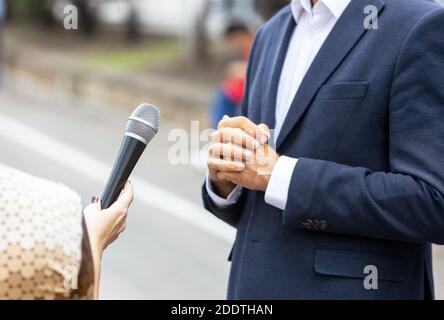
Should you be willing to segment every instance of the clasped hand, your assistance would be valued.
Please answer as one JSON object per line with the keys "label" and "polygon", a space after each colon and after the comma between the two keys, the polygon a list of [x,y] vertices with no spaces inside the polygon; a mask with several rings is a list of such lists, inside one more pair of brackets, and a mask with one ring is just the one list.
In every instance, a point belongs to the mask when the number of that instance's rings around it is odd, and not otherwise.
{"label": "clasped hand", "polygon": [[251,120],[243,117],[226,118],[220,121],[217,131],[212,134],[208,158],[209,177],[216,192],[225,199],[234,189],[238,185],[251,190],[266,191],[273,169],[279,157],[275,150],[268,143],[270,136],[270,129],[264,124],[255,125]]}

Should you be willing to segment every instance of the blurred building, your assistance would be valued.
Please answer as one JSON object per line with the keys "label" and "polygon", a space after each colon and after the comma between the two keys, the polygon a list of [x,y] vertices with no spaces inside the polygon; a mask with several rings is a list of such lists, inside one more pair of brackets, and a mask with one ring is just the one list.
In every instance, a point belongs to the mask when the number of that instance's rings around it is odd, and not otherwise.
{"label": "blurred building", "polygon": [[118,26],[125,25],[129,19],[136,19],[140,28],[141,32],[169,34],[175,35],[180,34],[192,24],[193,20],[197,17],[205,0],[169,0],[165,1],[147,0],[137,0],[133,1],[121,0],[115,0],[113,1],[103,1],[97,8],[97,16],[101,23],[111,26]]}
{"label": "blurred building", "polygon": [[78,6],[80,15],[86,15],[94,19],[96,23],[110,27],[121,28],[127,26],[140,33],[156,33],[164,35],[182,36],[192,33],[197,24],[203,20],[208,33],[212,35],[220,34],[231,20],[242,21],[253,29],[257,27],[277,10],[286,4],[290,0],[166,0],[162,1],[154,0],[45,0],[47,11],[51,13],[56,20],[61,20],[65,15],[63,11],[66,5],[72,4]]}
{"label": "blurred building", "polygon": [[217,34],[222,31],[229,20],[234,19],[244,20],[253,27],[259,25],[263,20],[257,11],[255,7],[256,0],[167,0],[163,1],[153,0],[110,0],[106,1],[101,1],[97,8],[97,16],[100,21],[108,25],[118,26],[125,25],[129,19],[136,20],[141,32],[146,33],[160,33],[164,35],[184,36],[190,33],[198,20],[205,14],[205,24],[207,29],[210,34]]}

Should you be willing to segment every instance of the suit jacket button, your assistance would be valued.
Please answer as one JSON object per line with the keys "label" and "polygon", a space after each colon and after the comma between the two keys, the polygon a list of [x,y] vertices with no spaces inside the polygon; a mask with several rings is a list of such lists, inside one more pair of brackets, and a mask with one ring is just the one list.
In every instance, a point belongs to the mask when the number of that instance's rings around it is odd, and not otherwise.
{"label": "suit jacket button", "polygon": [[302,226],[306,229],[311,230],[313,227],[313,221],[310,219],[306,219],[302,224]]}
{"label": "suit jacket button", "polygon": [[326,231],[328,228],[328,223],[326,221],[322,220],[320,222],[319,229],[323,231]]}
{"label": "suit jacket button", "polygon": [[320,221],[318,220],[314,220],[313,223],[313,229],[316,230],[320,230]]}

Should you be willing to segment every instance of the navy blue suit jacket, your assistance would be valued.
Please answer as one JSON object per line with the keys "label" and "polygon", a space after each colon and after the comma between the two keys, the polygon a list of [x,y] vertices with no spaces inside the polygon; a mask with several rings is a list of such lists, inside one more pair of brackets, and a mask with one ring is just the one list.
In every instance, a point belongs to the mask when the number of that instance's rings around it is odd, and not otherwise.
{"label": "navy blue suit jacket", "polygon": [[[238,203],[223,210],[216,207],[203,187],[204,206],[219,218],[238,229],[232,256],[232,265],[228,293],[228,299],[433,299],[431,243],[444,244],[444,78],[444,9],[431,1],[421,0],[352,0],[323,45],[303,81],[289,112],[277,141],[277,153],[299,159],[291,180],[286,209],[282,211],[265,203],[263,192],[245,190]],[[244,115],[256,123],[265,123],[274,128],[275,107],[278,84],[291,35],[295,27],[290,8],[286,7],[258,32],[250,60],[245,99],[242,110]],[[363,27],[364,9],[368,5],[377,6],[379,13],[378,30],[368,30]],[[370,265],[378,268],[378,290],[367,290],[364,286],[364,268]]]}

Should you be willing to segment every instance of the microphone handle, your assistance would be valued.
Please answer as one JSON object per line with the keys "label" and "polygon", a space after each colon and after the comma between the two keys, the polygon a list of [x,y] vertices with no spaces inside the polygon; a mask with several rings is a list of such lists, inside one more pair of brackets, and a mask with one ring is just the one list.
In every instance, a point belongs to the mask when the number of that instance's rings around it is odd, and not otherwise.
{"label": "microphone handle", "polygon": [[134,138],[125,135],[122,144],[111,174],[106,185],[101,198],[101,205],[102,209],[107,209],[117,200],[125,184],[146,147],[144,143]]}

